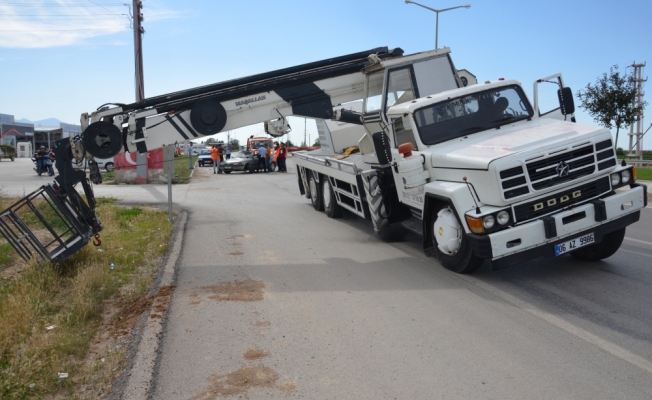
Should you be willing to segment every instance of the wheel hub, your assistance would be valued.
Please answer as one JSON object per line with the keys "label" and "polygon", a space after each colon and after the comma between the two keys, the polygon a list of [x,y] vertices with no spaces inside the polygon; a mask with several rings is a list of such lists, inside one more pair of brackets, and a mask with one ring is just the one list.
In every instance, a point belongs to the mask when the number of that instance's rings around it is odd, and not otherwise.
{"label": "wheel hub", "polygon": [[453,212],[450,208],[444,208],[438,212],[433,228],[433,235],[437,243],[439,250],[448,255],[454,255],[459,251],[462,240],[462,229],[457,220]]}

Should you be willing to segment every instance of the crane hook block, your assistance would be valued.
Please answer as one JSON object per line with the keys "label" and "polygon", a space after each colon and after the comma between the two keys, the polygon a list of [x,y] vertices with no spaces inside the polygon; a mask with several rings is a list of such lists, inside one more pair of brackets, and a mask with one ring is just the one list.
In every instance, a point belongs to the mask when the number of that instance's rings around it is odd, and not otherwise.
{"label": "crane hook block", "polygon": [[227,117],[226,111],[219,101],[212,99],[205,99],[199,101],[194,104],[191,110],[190,117],[193,128],[201,134],[207,135],[219,133],[224,127],[226,125]]}
{"label": "crane hook block", "polygon": [[98,121],[89,125],[82,134],[82,142],[85,150],[94,157],[103,159],[110,158],[116,155],[121,151],[122,145],[122,135],[120,129],[116,126],[108,122],[102,121]]}

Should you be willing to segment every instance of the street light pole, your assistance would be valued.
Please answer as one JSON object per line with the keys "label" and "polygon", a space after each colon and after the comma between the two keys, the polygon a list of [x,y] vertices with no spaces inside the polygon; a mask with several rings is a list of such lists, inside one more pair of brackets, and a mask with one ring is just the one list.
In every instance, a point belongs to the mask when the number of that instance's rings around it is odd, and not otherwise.
{"label": "street light pole", "polygon": [[455,9],[462,8],[467,8],[467,9],[471,7],[471,5],[469,4],[458,6],[442,9],[434,9],[430,7],[420,4],[411,0],[405,0],[406,5],[407,4],[414,4],[426,9],[427,9],[436,13],[436,44],[435,49],[438,49],[438,21],[439,13]]}

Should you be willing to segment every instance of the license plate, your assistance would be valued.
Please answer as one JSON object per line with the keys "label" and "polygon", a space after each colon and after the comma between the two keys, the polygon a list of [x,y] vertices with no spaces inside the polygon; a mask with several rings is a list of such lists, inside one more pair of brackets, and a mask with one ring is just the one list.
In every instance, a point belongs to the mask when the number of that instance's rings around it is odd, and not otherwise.
{"label": "license plate", "polygon": [[594,243],[595,242],[594,233],[590,233],[570,240],[566,242],[555,245],[555,255],[558,256],[577,249]]}

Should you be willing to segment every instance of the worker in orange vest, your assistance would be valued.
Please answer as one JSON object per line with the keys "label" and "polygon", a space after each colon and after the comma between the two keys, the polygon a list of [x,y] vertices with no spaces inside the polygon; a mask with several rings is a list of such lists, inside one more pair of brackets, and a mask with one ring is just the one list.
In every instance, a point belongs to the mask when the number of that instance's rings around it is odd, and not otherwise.
{"label": "worker in orange vest", "polygon": [[213,170],[214,174],[219,173],[219,174],[223,173],[219,170],[220,161],[220,157],[219,150],[217,146],[213,146],[211,150],[211,158],[213,165]]}

